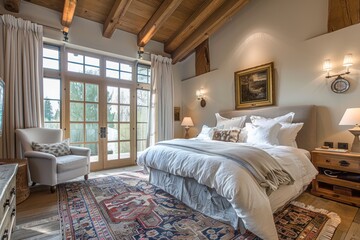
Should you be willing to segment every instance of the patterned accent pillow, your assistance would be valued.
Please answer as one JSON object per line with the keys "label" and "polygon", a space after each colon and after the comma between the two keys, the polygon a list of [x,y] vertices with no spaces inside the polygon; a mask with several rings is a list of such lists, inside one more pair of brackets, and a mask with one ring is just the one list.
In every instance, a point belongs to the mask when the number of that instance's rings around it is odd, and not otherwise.
{"label": "patterned accent pillow", "polygon": [[231,130],[215,130],[213,136],[213,140],[229,142],[237,142],[239,137],[240,131],[241,130],[235,129]]}
{"label": "patterned accent pillow", "polygon": [[51,154],[55,156],[55,157],[67,155],[71,154],[71,152],[69,144],[69,139],[65,139],[65,140],[59,143],[47,144],[42,144],[35,142],[32,143],[32,147],[34,151],[38,151]]}

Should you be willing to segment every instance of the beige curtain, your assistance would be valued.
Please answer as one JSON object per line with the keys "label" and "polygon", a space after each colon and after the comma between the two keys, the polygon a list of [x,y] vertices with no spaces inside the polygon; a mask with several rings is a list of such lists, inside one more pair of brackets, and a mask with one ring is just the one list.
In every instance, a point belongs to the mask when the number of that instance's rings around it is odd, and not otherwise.
{"label": "beige curtain", "polygon": [[[173,84],[172,59],[152,54],[151,57],[151,68],[152,90],[152,116],[154,116],[150,118],[150,136],[155,142],[159,141],[173,139],[173,97],[174,93]],[[150,141],[151,146],[154,142]]]}
{"label": "beige curtain", "polygon": [[42,112],[40,99],[41,99],[40,85],[42,77],[42,63],[43,31],[42,26],[8,15],[3,15],[0,19],[0,77],[5,81],[5,100],[2,145],[2,158],[10,158],[21,157],[21,149],[15,138],[15,129],[22,128],[37,127],[41,126]]}

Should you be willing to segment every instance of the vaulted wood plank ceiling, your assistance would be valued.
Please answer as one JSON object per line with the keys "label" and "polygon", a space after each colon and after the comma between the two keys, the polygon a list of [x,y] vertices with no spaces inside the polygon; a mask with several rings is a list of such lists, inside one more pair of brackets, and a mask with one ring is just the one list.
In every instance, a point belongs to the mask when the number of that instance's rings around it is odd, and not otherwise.
{"label": "vaulted wood plank ceiling", "polygon": [[138,46],[145,47],[149,40],[153,40],[164,43],[164,51],[172,55],[173,63],[184,60],[199,45],[224,24],[250,0],[100,0],[26,0],[26,1],[61,12],[63,27],[71,27],[71,9],[76,6],[74,15],[80,17],[103,24],[103,36],[110,38],[116,29],[120,29],[137,35],[138,39]]}

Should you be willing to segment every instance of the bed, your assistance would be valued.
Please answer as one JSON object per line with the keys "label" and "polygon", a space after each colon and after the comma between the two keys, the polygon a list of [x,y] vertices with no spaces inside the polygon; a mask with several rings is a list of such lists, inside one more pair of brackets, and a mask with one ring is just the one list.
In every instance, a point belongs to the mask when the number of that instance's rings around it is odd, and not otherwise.
{"label": "bed", "polygon": [[[138,159],[138,164],[148,169],[150,173],[150,182],[174,196],[189,206],[213,218],[229,224],[235,228],[239,228],[242,232],[247,229],[264,239],[278,239],[272,214],[284,206],[303,192],[317,173],[316,169],[311,165],[309,152],[316,146],[316,111],[315,106],[290,106],[288,107],[272,107],[261,109],[224,112],[220,115],[227,118],[246,116],[246,122],[250,121],[249,116],[254,115],[272,118],[291,112],[295,113],[292,123],[303,122],[304,124],[296,139],[298,147],[260,145],[244,143],[228,143],[216,141],[184,140],[175,140],[163,142],[147,149]],[[263,163],[265,166],[256,166]],[[242,160],[238,161],[238,155]]]}

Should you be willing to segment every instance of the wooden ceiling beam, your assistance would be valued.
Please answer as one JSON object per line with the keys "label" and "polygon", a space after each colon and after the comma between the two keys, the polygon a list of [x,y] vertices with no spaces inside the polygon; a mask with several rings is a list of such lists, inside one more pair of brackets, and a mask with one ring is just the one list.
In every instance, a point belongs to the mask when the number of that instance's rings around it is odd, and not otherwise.
{"label": "wooden ceiling beam", "polygon": [[201,23],[205,21],[205,19],[211,15],[224,1],[222,0],[207,0],[188,18],[178,31],[175,32],[165,44],[164,48],[165,52],[170,53],[174,51],[181,43],[181,42],[192,34]]}
{"label": "wooden ceiling beam", "polygon": [[63,13],[62,15],[61,22],[62,26],[66,27],[68,29],[70,26],[73,20],[74,15],[75,13],[75,9],[77,4],[77,0],[65,0],[64,3]]}
{"label": "wooden ceiling beam", "polygon": [[237,12],[250,1],[248,0],[226,0],[224,4],[217,10],[206,20],[178,47],[172,54],[173,64],[178,63],[176,62],[183,60],[187,56],[200,44],[207,39],[215,32],[233,16]]}
{"label": "wooden ceiling beam", "polygon": [[178,7],[181,4],[182,0],[164,0],[160,6],[157,10],[142,29],[138,34],[137,37],[137,42],[139,47],[144,47],[151,39],[154,35]]}
{"label": "wooden ceiling beam", "polygon": [[104,24],[103,29],[103,36],[108,38],[112,38],[111,37],[115,30],[118,24],[120,24],[132,1],[133,0],[116,0]]}
{"label": "wooden ceiling beam", "polygon": [[358,0],[329,0],[328,13],[328,32],[336,31],[337,30],[356,24],[360,23],[360,1]]}

